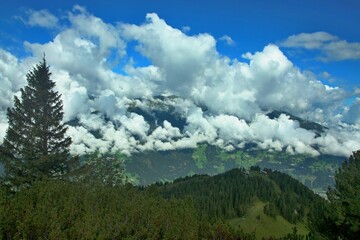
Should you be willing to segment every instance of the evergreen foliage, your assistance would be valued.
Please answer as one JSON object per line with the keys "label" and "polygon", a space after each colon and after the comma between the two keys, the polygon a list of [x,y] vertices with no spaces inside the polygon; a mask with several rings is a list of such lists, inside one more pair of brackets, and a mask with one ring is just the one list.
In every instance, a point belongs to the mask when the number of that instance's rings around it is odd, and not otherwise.
{"label": "evergreen foliage", "polygon": [[334,188],[329,188],[327,194],[329,202],[324,206],[320,207],[321,211],[317,211],[312,217],[310,226],[315,234],[324,239],[360,239],[360,151],[356,151],[347,161],[344,161],[340,169],[336,172],[335,177],[336,184]]}
{"label": "evergreen foliage", "polygon": [[[257,199],[268,203],[270,208],[278,215],[282,212],[276,204],[283,195],[296,195],[295,202],[303,204],[308,203],[305,207],[311,212],[315,209],[311,206],[312,201],[324,204],[324,200],[318,202],[316,194],[313,196],[303,189],[297,181],[292,182],[289,177],[284,174],[267,170],[267,175],[263,175],[258,171],[252,171],[248,174],[243,170],[236,169],[227,173],[211,177],[206,175],[197,176],[180,179],[171,184],[157,184],[147,187],[137,188],[128,184],[118,186],[82,181],[75,182],[56,180],[39,181],[33,184],[31,188],[21,189],[15,193],[9,194],[0,187],[0,239],[140,239],[242,239],[255,240],[255,233],[247,234],[229,225],[228,218],[244,214],[249,206]],[[306,239],[295,231],[280,239]],[[290,205],[284,204],[285,212],[295,212],[286,209],[295,207]]]}
{"label": "evergreen foliage", "polygon": [[253,168],[250,172],[240,169],[235,169],[223,174],[217,175],[212,177],[205,175],[199,175],[176,180],[173,184],[160,184],[160,189],[163,195],[167,198],[175,197],[180,198],[187,196],[191,196],[194,201],[195,206],[199,213],[203,218],[218,219],[229,219],[243,216],[256,198],[266,203],[264,213],[273,217],[280,215],[291,223],[296,223],[305,220],[307,210],[311,211],[319,204],[323,204],[325,201],[296,180],[285,174],[267,169],[266,171],[259,171],[259,168]]}
{"label": "evergreen foliage", "polygon": [[83,165],[78,172],[74,177],[78,180],[88,184],[113,187],[117,186],[121,186],[128,182],[127,176],[125,175],[125,171],[123,155],[119,154],[111,155],[102,154],[97,151],[96,152],[89,154],[83,158]]}
{"label": "evergreen foliage", "polygon": [[93,186],[86,184],[53,180],[44,182],[37,182],[30,188],[21,190],[11,196],[0,195],[0,239],[230,239],[255,239],[251,236],[233,229],[226,222],[218,221],[213,224],[206,220],[199,220],[193,205],[189,199],[171,199],[167,200],[158,195],[152,187],[142,191],[130,185],[119,187]]}
{"label": "evergreen foliage", "polygon": [[7,114],[9,126],[7,130],[3,145],[1,147],[1,160],[4,165],[4,183],[8,185],[12,188],[17,188],[31,185],[33,182],[41,179],[59,177],[68,172],[69,168],[69,147],[71,143],[71,138],[65,136],[67,128],[62,122],[63,116],[63,106],[60,94],[54,90],[55,82],[50,79],[51,73],[44,57],[43,61],[36,65],[33,70],[27,74],[27,83],[29,84],[20,90],[21,94],[20,99],[16,96],[14,98],[14,106],[7,109]]}

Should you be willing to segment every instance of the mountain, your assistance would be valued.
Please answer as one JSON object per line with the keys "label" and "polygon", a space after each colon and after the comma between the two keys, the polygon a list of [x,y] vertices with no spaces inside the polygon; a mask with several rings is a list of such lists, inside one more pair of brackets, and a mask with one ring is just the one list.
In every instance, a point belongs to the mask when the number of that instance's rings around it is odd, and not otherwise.
{"label": "mountain", "polygon": [[[287,152],[285,148],[280,151],[259,148],[257,143],[249,141],[244,143],[241,148],[235,147],[229,151],[218,146],[212,145],[206,142],[197,144],[195,148],[176,149],[157,151],[146,151],[134,153],[126,162],[127,167],[130,172],[137,175],[140,184],[146,185],[156,181],[167,181],[175,179],[179,177],[188,176],[195,174],[217,174],[234,168],[241,167],[249,168],[250,166],[257,165],[263,168],[269,168],[285,172],[294,177],[310,188],[319,193],[324,193],[329,185],[333,185],[334,181],[333,177],[334,173],[341,163],[345,158],[328,154],[322,154],[318,156],[314,156],[307,154],[291,153]],[[166,121],[183,132],[187,125],[186,113],[175,104],[177,100],[184,101],[184,100],[175,96],[157,96],[151,99],[138,99],[137,104],[133,104],[128,107],[127,111],[141,115],[150,126],[149,134]],[[319,138],[328,128],[317,123],[297,117],[286,112],[276,111],[272,111],[266,114],[271,119],[277,119],[282,115],[288,116],[290,120],[298,122],[299,128],[314,133]],[[205,105],[197,105],[205,114],[211,114]]]}
{"label": "mountain", "polygon": [[130,157],[126,157],[125,163],[127,169],[135,178],[135,182],[142,185],[147,185],[157,181],[171,181],[179,177],[190,176],[197,174],[206,174],[215,175],[236,168],[249,168],[256,165],[262,168],[268,168],[284,172],[297,179],[311,189],[320,194],[324,194],[328,187],[334,184],[333,174],[339,167],[344,158],[335,156],[325,155],[314,157],[303,155],[291,155],[285,152],[271,152],[264,150],[239,149],[231,152],[227,152],[217,147],[207,144],[203,144],[194,149],[164,151],[148,151],[134,154]]}
{"label": "mountain", "polygon": [[157,181],[171,181],[177,178],[197,174],[217,174],[239,167],[248,168],[255,165],[265,168],[269,168],[287,173],[317,192],[324,193],[329,185],[334,185],[333,174],[345,157],[333,154],[328,150],[341,149],[325,145],[327,138],[333,139],[329,133],[329,128],[315,122],[301,118],[286,112],[278,111],[265,111],[251,119],[243,119],[232,114],[217,113],[210,110],[209,106],[186,99],[171,95],[160,95],[156,97],[132,99],[127,99],[126,109],[117,112],[113,110],[107,110],[108,114],[102,114],[107,109],[100,111],[93,111],[91,115],[69,121],[70,130],[77,129],[78,134],[74,136],[80,149],[87,148],[88,153],[92,149],[106,149],[110,152],[118,151],[124,153],[125,164],[131,181],[141,185],[147,185]]}

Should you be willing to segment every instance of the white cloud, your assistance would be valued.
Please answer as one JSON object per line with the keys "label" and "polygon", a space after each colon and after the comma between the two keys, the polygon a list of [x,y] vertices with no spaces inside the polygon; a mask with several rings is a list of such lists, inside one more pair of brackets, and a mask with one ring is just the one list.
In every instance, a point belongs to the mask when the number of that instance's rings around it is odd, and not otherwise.
{"label": "white cloud", "polygon": [[340,41],[336,41],[330,42],[331,43],[325,45],[322,51],[323,51],[324,56],[321,56],[321,60],[322,59],[326,61],[333,61],[352,60],[350,59],[356,60],[360,59],[360,42],[348,42],[344,40],[338,40]]}
{"label": "white cloud", "polygon": [[64,122],[69,121],[75,118],[80,114],[88,112],[89,108],[89,103],[88,99],[87,90],[84,86],[79,86],[78,82],[71,82],[68,90],[63,92],[62,96],[64,107]]}
{"label": "white cloud", "polygon": [[288,37],[285,41],[281,42],[281,46],[289,48],[302,48],[310,50],[318,50],[322,53],[318,58],[323,61],[332,61],[355,60],[360,59],[360,42],[349,42],[342,40],[338,37],[325,32],[316,32],[314,33],[301,33],[296,35],[292,35]]}
{"label": "white cloud", "polygon": [[38,26],[46,28],[56,28],[58,25],[58,18],[52,14],[47,10],[43,9],[43,10],[36,11],[32,10],[29,10],[28,14],[29,14],[27,22],[28,25],[33,26]]}
{"label": "white cloud", "polygon": [[219,38],[219,40],[224,42],[228,45],[230,46],[234,46],[235,45],[235,41],[229,36],[227,35],[223,35],[223,36]]}
{"label": "white cloud", "polygon": [[102,91],[96,100],[95,104],[97,110],[101,110],[101,112],[105,114],[108,118],[113,119],[113,116],[122,114],[124,113],[120,107],[119,108],[118,103],[119,99],[116,96],[114,92],[109,89],[107,89]]}
{"label": "white cloud", "polygon": [[188,36],[181,31],[166,24],[164,20],[159,18],[154,12],[146,16],[147,22],[142,26],[126,24],[121,25],[122,33],[128,40],[135,40],[139,42],[137,49],[143,55],[151,60],[153,65],[160,68],[166,81],[159,88],[163,91],[169,89],[177,93],[184,95],[191,91],[194,82],[194,78],[203,71],[206,66],[213,58],[212,56],[217,54],[215,48],[215,39],[211,36],[207,34],[201,34],[194,36]]}
{"label": "white cloud", "polygon": [[352,124],[358,124],[360,127],[360,98],[357,98],[355,102],[351,105],[347,112],[345,113],[343,117],[343,121]]}
{"label": "white cloud", "polygon": [[205,104],[213,111],[217,113],[223,113],[234,114],[239,117],[251,120],[255,115],[263,110],[284,110],[297,115],[312,112],[318,108],[331,108],[337,106],[345,96],[345,91],[338,88],[331,88],[323,84],[312,76],[302,72],[290,62],[276,45],[268,45],[260,52],[254,54],[248,53],[246,57],[250,60],[249,64],[236,61],[231,61],[225,58],[219,58],[209,65],[202,76],[196,77],[204,81],[191,90],[193,98]]}
{"label": "white cloud", "polygon": [[19,61],[15,56],[8,52],[0,48],[0,86],[1,84],[0,93],[0,110],[5,111],[7,107],[12,106],[13,100],[13,94],[18,91],[19,91],[22,86],[26,83],[26,79],[25,74],[26,74]]}
{"label": "white cloud", "polygon": [[98,139],[85,128],[81,126],[77,126],[79,127],[69,127],[67,133],[67,135],[71,137],[73,143],[70,147],[70,150],[72,154],[76,154],[81,155],[86,153],[90,153],[95,151],[98,150],[103,153],[108,151],[109,149],[109,144],[105,141],[102,139]]}
{"label": "white cloud", "polygon": [[292,48],[295,47],[299,47],[307,49],[318,49],[322,47],[327,43],[337,40],[338,40],[338,38],[326,32],[316,32],[314,33],[301,33],[296,35],[292,35],[287,38],[286,40],[281,43],[281,46]]}
{"label": "white cloud", "polygon": [[129,116],[129,117],[124,116],[120,117],[120,121],[124,128],[132,134],[140,137],[143,139],[145,139],[148,134],[149,128],[150,128],[149,124],[145,121],[143,116],[133,113],[132,112]]}
{"label": "white cloud", "polygon": [[243,141],[250,141],[254,139],[254,136],[252,131],[249,126],[245,121],[234,116],[220,114],[220,115],[212,117],[209,118],[209,122],[210,122],[212,126],[216,128],[218,133],[218,137],[221,139],[227,140],[227,141],[231,142],[236,145]]}
{"label": "white cloud", "polygon": [[2,143],[5,136],[8,125],[6,114],[7,108],[13,106],[13,98],[16,92],[19,98],[19,91],[22,86],[26,83],[26,68],[23,67],[21,62],[12,54],[0,48],[0,110],[0,144]]}

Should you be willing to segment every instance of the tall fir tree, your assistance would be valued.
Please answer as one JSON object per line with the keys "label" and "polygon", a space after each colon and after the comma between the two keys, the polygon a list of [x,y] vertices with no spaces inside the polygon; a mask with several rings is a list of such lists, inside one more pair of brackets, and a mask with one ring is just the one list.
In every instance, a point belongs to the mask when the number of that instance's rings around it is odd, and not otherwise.
{"label": "tall fir tree", "polygon": [[51,73],[44,57],[43,61],[36,65],[26,76],[28,85],[21,89],[21,95],[20,100],[16,95],[14,98],[14,106],[7,109],[7,114],[9,126],[6,133],[1,151],[1,157],[4,167],[3,182],[7,185],[14,187],[29,186],[35,181],[46,178],[51,178],[63,176],[69,169],[69,147],[71,143],[71,138],[64,136],[68,128],[62,123],[63,115],[63,106],[60,94],[54,90],[55,82],[50,79]]}

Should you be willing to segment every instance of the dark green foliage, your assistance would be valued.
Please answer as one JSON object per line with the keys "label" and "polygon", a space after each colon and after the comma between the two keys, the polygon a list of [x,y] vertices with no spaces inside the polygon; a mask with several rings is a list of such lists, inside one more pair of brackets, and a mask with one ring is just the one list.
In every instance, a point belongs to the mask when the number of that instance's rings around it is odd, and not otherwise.
{"label": "dark green foliage", "polygon": [[45,182],[38,182],[28,189],[23,189],[11,196],[0,195],[0,204],[0,238],[7,239],[253,239],[252,235],[247,235],[233,229],[227,223],[219,222],[212,224],[205,220],[200,221],[191,201],[187,199],[182,200],[174,199],[165,200],[156,193],[156,188],[149,188],[142,191],[130,185],[119,187],[90,186],[86,184],[72,183],[53,180]]}
{"label": "dark green foliage", "polygon": [[127,181],[125,174],[124,164],[124,160],[121,154],[111,155],[101,154],[98,152],[94,152],[82,158],[83,166],[79,170],[75,177],[76,179],[85,183],[93,185],[108,186],[114,187],[115,186],[120,186],[124,185]]}
{"label": "dark green foliage", "polygon": [[284,237],[278,238],[269,238],[266,240],[306,240],[304,239],[309,240],[317,240],[317,239],[312,237],[311,235],[305,236],[298,234],[297,229],[295,226],[293,229],[293,232],[289,234]]}
{"label": "dark green foliage", "polygon": [[360,151],[356,151],[350,157],[348,161],[344,161],[341,167],[335,175],[336,184],[334,188],[329,188],[327,194],[329,202],[326,206],[323,207],[312,216],[312,221],[310,225],[314,233],[325,239],[360,239]]}
{"label": "dark green foliage", "polygon": [[240,230],[236,230],[228,225],[228,224],[222,221],[219,221],[214,224],[213,225],[212,229],[210,229],[209,233],[201,238],[199,239],[203,239],[224,240],[254,240],[256,239],[254,234],[246,234],[244,233]]}
{"label": "dark green foliage", "polygon": [[58,177],[68,172],[69,168],[69,147],[71,143],[70,137],[65,137],[67,127],[61,122],[63,118],[63,107],[60,94],[52,89],[55,87],[55,82],[50,79],[51,74],[44,58],[32,71],[27,74],[27,79],[28,85],[21,89],[21,98],[14,96],[14,107],[8,108],[7,115],[9,124],[1,151],[1,160],[4,165],[4,182],[12,188],[31,185],[35,181],[41,179]]}
{"label": "dark green foliage", "polygon": [[269,171],[269,178],[273,180],[280,188],[282,194],[278,196],[277,200],[275,201],[275,205],[278,212],[286,219],[291,223],[295,223],[302,220],[305,217],[306,209],[310,212],[314,211],[320,205],[325,204],[325,201],[302,184],[301,184],[296,180],[285,174],[275,171]]}
{"label": "dark green foliage", "polygon": [[336,223],[343,231],[343,236],[351,239],[360,238],[360,150],[352,155],[347,162],[346,160],[335,176],[336,184],[334,189],[329,189],[328,194],[328,198],[330,202],[330,207],[337,211],[335,216]]}
{"label": "dark green foliage", "polygon": [[325,206],[320,207],[318,211],[310,215],[311,217],[310,227],[314,235],[318,236],[319,239],[342,239],[359,239],[359,221],[360,217],[358,209],[359,209],[359,189],[360,185],[359,180],[359,151],[352,155],[349,160],[344,162],[342,166],[335,175],[336,183],[335,188],[329,189],[327,193],[329,201]]}
{"label": "dark green foliage", "polygon": [[264,213],[268,216],[273,217],[271,218],[276,218],[277,212],[277,210],[275,204],[272,202],[268,203],[267,203],[264,208]]}
{"label": "dark green foliage", "polygon": [[195,176],[177,180],[172,184],[165,184],[160,187],[162,194],[168,198],[174,197],[179,198],[186,196],[191,196],[194,201],[195,206],[199,213],[203,218],[218,219],[229,219],[243,216],[256,199],[258,199],[267,204],[264,209],[265,214],[274,217],[280,215],[293,224],[305,219],[306,215],[306,211],[312,211],[316,206],[316,204],[323,204],[324,200],[300,183],[287,175],[279,172],[268,170],[260,172],[258,168],[253,168],[249,173],[240,169],[235,169],[223,174],[211,177],[206,175]]}
{"label": "dark green foliage", "polygon": [[[233,228],[226,222],[227,218],[243,215],[251,204],[257,199],[266,202],[270,212],[282,213],[275,203],[282,199],[287,199],[291,196],[298,196],[305,199],[293,198],[295,203],[303,203],[310,213],[315,210],[311,204],[305,204],[312,201],[320,205],[324,203],[304,190],[284,174],[267,170],[267,176],[257,171],[252,171],[248,174],[243,170],[237,169],[221,175],[211,177],[206,175],[190,177],[179,179],[172,184],[158,184],[139,189],[127,184],[114,187],[110,184],[89,184],[89,182],[69,182],[56,180],[40,181],[36,183],[30,188],[21,190],[13,194],[8,194],[0,188],[0,238],[11,239],[138,239],[256,239],[254,234],[246,234],[237,228]],[[306,239],[295,231],[292,233],[280,239]],[[295,207],[285,203],[284,210],[288,209]],[[164,199],[160,194],[167,196]]]}

